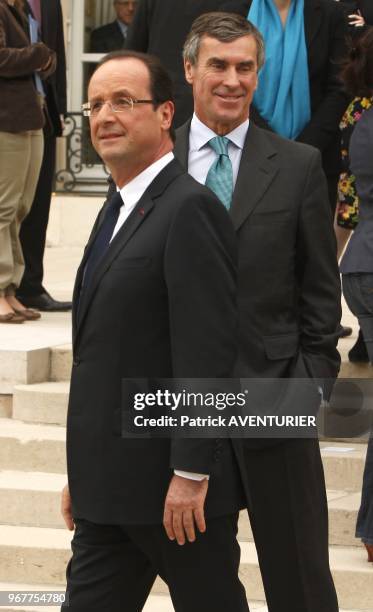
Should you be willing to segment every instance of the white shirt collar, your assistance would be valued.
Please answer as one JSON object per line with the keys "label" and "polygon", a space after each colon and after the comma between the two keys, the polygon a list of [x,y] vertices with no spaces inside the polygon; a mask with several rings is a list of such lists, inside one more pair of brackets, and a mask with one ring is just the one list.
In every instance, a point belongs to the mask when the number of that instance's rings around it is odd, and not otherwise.
{"label": "white shirt collar", "polygon": [[135,206],[151,183],[156,177],[174,158],[173,152],[169,152],[148,167],[128,183],[121,189],[117,188],[120,193],[126,208]]}
{"label": "white shirt collar", "polygon": [[[194,112],[191,123],[190,136],[190,151],[198,151],[205,146],[211,139],[217,135],[199,119]],[[240,149],[243,149],[249,125],[249,118],[225,136]]]}

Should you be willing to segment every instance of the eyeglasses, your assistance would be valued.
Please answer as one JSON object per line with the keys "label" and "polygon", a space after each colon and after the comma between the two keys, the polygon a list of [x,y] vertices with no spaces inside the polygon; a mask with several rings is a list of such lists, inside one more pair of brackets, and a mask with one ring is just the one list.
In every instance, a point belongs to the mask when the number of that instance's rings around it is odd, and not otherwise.
{"label": "eyeglasses", "polygon": [[108,104],[112,112],[119,113],[133,110],[135,104],[155,104],[155,100],[135,99],[128,97],[122,97],[111,101],[100,101],[88,102],[82,105],[83,115],[88,117],[97,116],[105,104]]}

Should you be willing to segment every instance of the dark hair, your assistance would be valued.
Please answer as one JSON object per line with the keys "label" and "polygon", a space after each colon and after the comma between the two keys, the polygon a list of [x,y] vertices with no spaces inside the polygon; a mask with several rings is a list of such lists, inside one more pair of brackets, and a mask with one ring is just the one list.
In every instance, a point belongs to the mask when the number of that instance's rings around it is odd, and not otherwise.
{"label": "dark hair", "polygon": [[264,63],[264,41],[260,32],[252,23],[242,16],[234,13],[216,12],[204,13],[196,19],[193,23],[184,45],[183,54],[184,60],[188,61],[193,65],[197,64],[200,46],[203,36],[209,36],[216,39],[221,42],[232,42],[244,36],[251,36],[255,39],[257,50],[257,59],[258,69],[260,69]]}
{"label": "dark hair", "polygon": [[[145,53],[128,50],[117,50],[109,53],[103,57],[96,67],[95,71],[103,65],[112,60],[123,59],[138,59],[147,67],[150,79],[150,92],[151,96],[154,101],[154,109],[158,108],[163,103],[169,101],[174,102],[173,83],[170,76],[157,57]],[[175,132],[172,124],[170,130],[170,135],[173,141],[175,140]]]}
{"label": "dark hair", "polygon": [[348,93],[355,97],[371,97],[373,94],[373,27],[367,27],[365,33],[352,43],[347,60],[344,62],[341,74],[341,78]]}

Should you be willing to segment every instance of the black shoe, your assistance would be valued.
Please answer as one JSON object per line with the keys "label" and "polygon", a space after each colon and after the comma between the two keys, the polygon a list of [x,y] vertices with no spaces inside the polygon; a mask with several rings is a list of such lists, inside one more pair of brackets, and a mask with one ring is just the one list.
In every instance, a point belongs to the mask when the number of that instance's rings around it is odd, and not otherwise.
{"label": "black shoe", "polygon": [[72,307],[72,303],[67,301],[58,301],[53,298],[47,291],[35,296],[25,296],[17,294],[17,298],[22,304],[28,308],[34,308],[41,311],[50,312],[58,312],[69,311]]}
{"label": "black shoe", "polygon": [[340,326],[338,333],[339,338],[344,338],[349,337],[352,333],[352,328],[348,326]]}
{"label": "black shoe", "polygon": [[359,330],[359,334],[357,340],[355,344],[348,353],[348,358],[351,363],[369,363],[369,358],[365,343],[363,337],[361,330]]}

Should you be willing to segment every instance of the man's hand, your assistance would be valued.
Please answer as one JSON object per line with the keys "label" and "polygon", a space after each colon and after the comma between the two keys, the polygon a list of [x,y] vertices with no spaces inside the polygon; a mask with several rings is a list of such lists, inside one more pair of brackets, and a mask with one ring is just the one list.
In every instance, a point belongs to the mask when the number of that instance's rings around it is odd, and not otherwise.
{"label": "man's hand", "polygon": [[167,534],[170,540],[177,540],[178,544],[184,545],[187,537],[189,542],[194,542],[196,538],[194,522],[201,533],[206,532],[206,526],[204,514],[204,505],[208,488],[208,479],[197,481],[174,475],[171,481],[165,501],[165,505],[163,523]]}
{"label": "man's hand", "polygon": [[72,515],[71,499],[68,486],[66,484],[62,491],[61,496],[61,512],[65,522],[68,529],[72,531],[74,530],[74,524]]}

